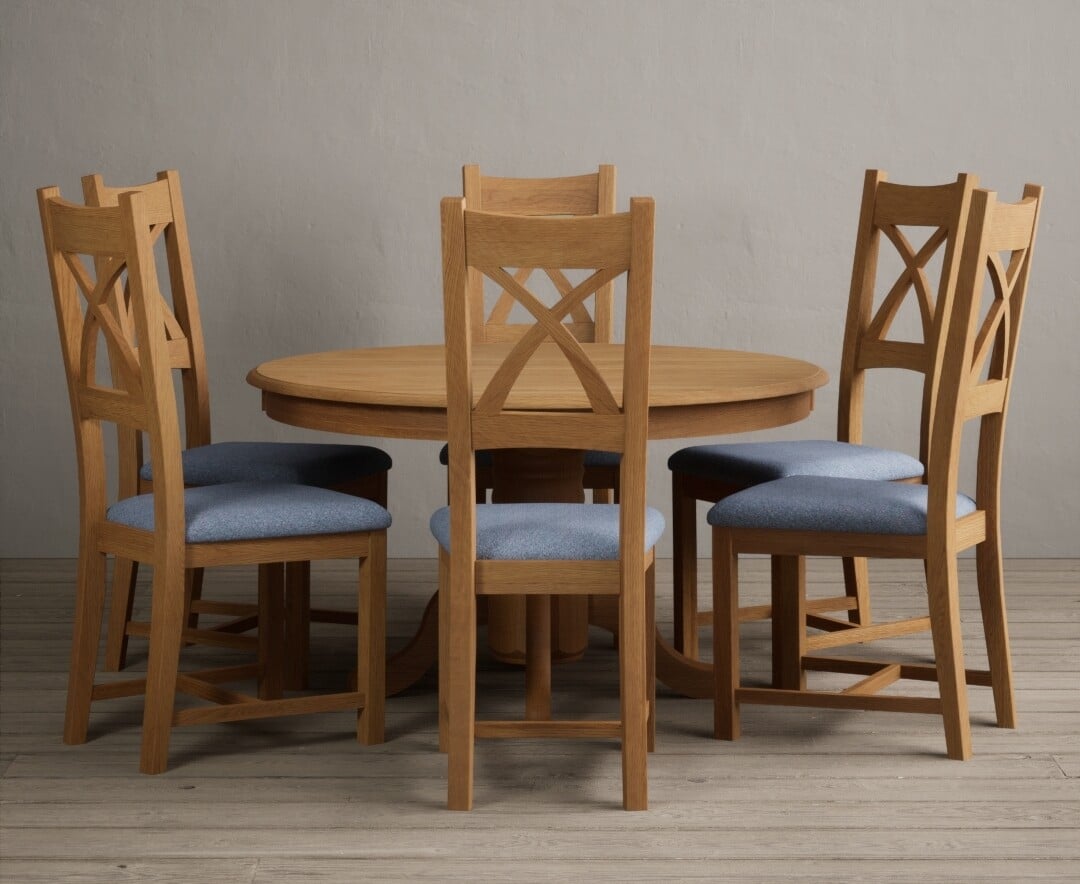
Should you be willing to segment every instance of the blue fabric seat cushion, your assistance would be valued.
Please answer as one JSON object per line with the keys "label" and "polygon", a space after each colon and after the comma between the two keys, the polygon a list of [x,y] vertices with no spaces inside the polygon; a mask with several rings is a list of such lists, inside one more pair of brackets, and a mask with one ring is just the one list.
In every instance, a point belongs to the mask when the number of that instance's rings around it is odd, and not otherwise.
{"label": "blue fabric seat cushion", "polygon": [[799,475],[840,477],[857,479],[892,480],[921,477],[924,471],[921,461],[906,454],[892,450],[828,440],[782,441],[722,444],[688,447],[675,452],[668,461],[670,470],[744,486]]}
{"label": "blue fabric seat cushion", "polygon": [[[757,485],[724,498],[711,508],[707,517],[709,524],[720,527],[900,535],[924,535],[927,529],[928,490],[926,486],[883,481],[812,476],[795,476]],[[969,496],[957,494],[955,515],[959,518],[976,511],[976,504]]]}
{"label": "blue fabric seat cushion", "polygon": [[586,468],[594,467],[599,468],[618,468],[621,464],[621,454],[618,452],[613,452],[597,450],[586,450],[584,458],[584,464]]}
{"label": "blue fabric seat cushion", "polygon": [[[484,560],[617,560],[619,556],[619,504],[529,503],[508,504],[481,504],[476,507],[477,531],[477,558]],[[444,550],[450,552],[450,507],[444,507],[434,513],[430,522],[432,533]],[[645,549],[651,549],[662,535],[665,527],[663,515],[655,509],[647,508],[645,516]]]}
{"label": "blue fabric seat cushion", "polygon": [[[368,446],[340,444],[273,442],[223,442],[187,449],[181,453],[185,485],[196,486],[241,482],[276,482],[331,487],[340,483],[389,470],[393,464],[390,456],[380,449]],[[153,481],[151,465],[148,461],[140,468],[141,479]]]}
{"label": "blue fabric seat cushion", "polygon": [[[370,500],[317,487],[269,482],[249,482],[212,485],[185,489],[186,542],[205,543],[384,530],[390,526],[391,518],[386,509]],[[107,508],[108,521],[147,531],[154,531],[154,494],[144,494],[121,500]]]}
{"label": "blue fabric seat cushion", "polygon": [[[586,450],[584,462],[586,467],[605,467],[618,468],[621,462],[621,455],[617,452]],[[476,451],[477,467],[490,467],[493,462],[492,452],[487,450]],[[439,453],[439,460],[442,465],[448,465],[448,445],[443,445]]]}

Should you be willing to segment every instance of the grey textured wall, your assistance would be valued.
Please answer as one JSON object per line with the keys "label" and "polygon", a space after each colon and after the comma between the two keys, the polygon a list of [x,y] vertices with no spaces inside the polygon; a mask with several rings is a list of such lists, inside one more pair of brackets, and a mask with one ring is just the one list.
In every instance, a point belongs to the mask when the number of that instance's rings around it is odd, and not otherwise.
{"label": "grey textured wall", "polygon": [[[575,175],[606,161],[618,164],[620,204],[639,193],[657,200],[655,340],[766,350],[808,358],[836,375],[862,174],[866,167],[885,168],[893,180],[932,184],[968,169],[1009,200],[1031,179],[1048,188],[1008,439],[1006,549],[1012,555],[1079,555],[1076,444],[1080,436],[1077,262],[1080,193],[1078,121],[1080,5],[1069,0],[906,2],[450,2],[317,2],[185,0],[5,0],[0,6],[0,343],[1,555],[71,555],[76,543],[76,489],[72,433],[33,189],[53,183],[78,199],[80,175],[97,170],[114,183],[149,180],[158,169],[176,167],[183,177],[210,358],[215,438],[315,438],[266,420],[243,376],[259,361],[297,351],[440,340],[438,198],[460,192],[460,165],[470,161],[501,175]],[[445,490],[433,443],[391,441],[392,556],[432,554],[426,520]],[[902,381],[873,387],[881,395],[870,440],[911,448],[910,412],[892,406],[913,387]],[[835,381],[821,393],[812,419],[766,437],[831,436],[835,425]],[[651,502],[668,507],[667,456],[676,444],[652,447]]]}

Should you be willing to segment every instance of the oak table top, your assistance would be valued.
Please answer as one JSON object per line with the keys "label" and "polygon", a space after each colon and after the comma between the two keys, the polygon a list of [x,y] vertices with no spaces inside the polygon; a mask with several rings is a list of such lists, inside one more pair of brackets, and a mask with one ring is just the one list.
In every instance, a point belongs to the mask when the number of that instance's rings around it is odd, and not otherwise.
{"label": "oak table top", "polygon": [[[264,410],[275,420],[308,428],[375,436],[446,440],[446,395],[443,345],[408,346],[331,351],[286,357],[261,364],[250,372],[247,381],[263,391]],[[808,362],[787,357],[732,350],[656,345],[651,350],[649,438],[682,438],[761,429],[795,422],[810,414],[814,390],[828,382],[826,371]],[[588,408],[588,401],[571,367],[554,344],[542,345],[515,384],[505,407],[518,410]],[[621,397],[622,347],[614,344],[582,344],[617,397]],[[478,344],[474,351],[476,398],[512,344]]]}

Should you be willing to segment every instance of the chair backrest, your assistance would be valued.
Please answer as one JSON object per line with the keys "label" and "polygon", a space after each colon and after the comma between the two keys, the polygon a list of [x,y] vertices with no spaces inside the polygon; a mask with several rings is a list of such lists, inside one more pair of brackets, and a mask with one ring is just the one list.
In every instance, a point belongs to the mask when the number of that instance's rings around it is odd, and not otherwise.
{"label": "chair backrest", "polygon": [[[643,551],[652,279],[654,201],[648,198],[632,199],[629,213],[573,218],[530,217],[467,211],[462,198],[446,198],[441,202],[452,542],[475,550],[475,450],[519,447],[592,448],[621,452],[621,524],[623,549]],[[495,348],[500,361],[481,390],[474,387],[474,329],[469,317],[468,271],[479,272],[504,288],[536,318],[515,343]],[[593,292],[625,274],[626,305],[621,392],[613,391],[592,357],[563,324],[564,317]],[[560,402],[539,403],[539,409],[515,410],[513,387],[524,369],[541,354],[548,359],[564,357],[577,377],[583,395],[573,408],[559,408]],[[522,266],[593,272],[549,310],[513,277],[511,270]]]}
{"label": "chair backrest", "polygon": [[[842,355],[838,416],[838,440],[862,443],[866,371],[875,368],[901,368],[924,374],[919,441],[921,462],[928,462],[933,404],[943,341],[939,331],[943,304],[947,310],[956,284],[960,251],[976,176],[962,172],[954,183],[934,186],[907,186],[887,182],[884,171],[868,170],[865,176]],[[902,341],[888,337],[894,321],[908,296],[917,299],[922,340]],[[878,287],[878,266],[883,238],[892,244],[903,263],[903,270],[874,309]],[[935,290],[927,277],[926,268],[939,250],[943,250],[940,276]],[[931,228],[922,245],[913,245],[901,228]]]}
{"label": "chair backrest", "polygon": [[[211,440],[209,394],[209,386],[204,342],[179,173],[173,170],[159,172],[155,181],[131,186],[107,186],[99,173],[81,178],[86,205],[100,207],[117,206],[120,195],[126,192],[137,192],[147,195],[150,212],[152,241],[156,243],[164,235],[166,247],[171,303],[163,303],[172,367],[180,371],[184,401],[185,447],[209,444]],[[118,298],[114,305],[121,328],[130,333],[133,328],[130,309]]]}
{"label": "chair backrest", "polygon": [[[118,207],[85,207],[62,199],[55,186],[38,190],[39,206],[74,422],[79,472],[83,540],[104,519],[106,503],[105,481],[106,469],[102,422],[117,424],[148,435],[155,480],[155,521],[159,537],[170,537],[182,547],[184,532],[183,481],[180,458],[179,418],[171,374],[176,349],[170,336],[172,321],[165,309],[154,260],[152,231],[165,212],[148,194],[128,193],[120,195]],[[110,302],[119,288],[133,324],[133,337],[122,328]],[[109,372],[99,362],[99,338],[105,339]],[[93,258],[94,272],[89,271],[82,258]],[[106,373],[115,378],[111,387],[101,380]]]}
{"label": "chair backrest", "polygon": [[[614,214],[616,207],[616,170],[614,165],[601,165],[596,173],[556,178],[502,178],[482,175],[478,165],[465,165],[463,169],[463,191],[466,210],[533,216],[573,216]],[[490,313],[485,315],[483,279],[479,273],[469,271],[470,305],[474,339],[486,341],[516,340],[528,330],[529,324],[509,321],[516,300],[503,288]],[[613,284],[600,286],[594,296],[592,314],[584,303],[576,305],[564,324],[580,342],[612,342],[614,315]],[[544,268],[560,296],[565,296],[572,286],[558,268]],[[518,283],[525,285],[535,268],[517,268],[514,277]]]}
{"label": "chair backrest", "polygon": [[[930,530],[946,526],[955,516],[954,500],[957,490],[962,429],[968,420],[980,418],[980,427],[975,498],[978,508],[997,518],[1006,412],[1009,404],[1019,333],[1029,282],[1032,256],[1042,199],[1043,187],[1027,184],[1019,203],[999,203],[994,192],[975,190],[961,261],[955,301],[946,324],[944,353],[928,471],[930,490]],[[992,297],[984,299],[985,279],[990,279]]]}

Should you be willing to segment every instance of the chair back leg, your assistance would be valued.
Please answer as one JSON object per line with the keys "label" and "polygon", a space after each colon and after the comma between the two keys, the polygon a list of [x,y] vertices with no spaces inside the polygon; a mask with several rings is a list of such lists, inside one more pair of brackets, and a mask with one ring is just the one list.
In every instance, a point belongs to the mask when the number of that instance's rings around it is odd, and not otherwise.
{"label": "chair back leg", "polygon": [[531,594],[526,597],[526,700],[525,719],[541,721],[551,719],[551,712],[552,596],[543,594]]}
{"label": "chair back leg", "polygon": [[928,594],[931,628],[948,757],[957,760],[965,760],[971,757],[971,739],[959,605],[959,583],[955,550],[931,550],[927,560]]}
{"label": "chair back leg", "polygon": [[646,810],[648,805],[647,771],[649,698],[647,683],[647,657],[645,643],[646,614],[645,610],[646,594],[644,569],[624,565],[621,591],[619,597],[619,654],[622,737],[622,758],[623,804],[625,810]]}
{"label": "chair back leg", "polygon": [[846,596],[856,601],[856,606],[848,611],[849,622],[857,625],[866,626],[871,625],[870,588],[868,560],[863,557],[844,557],[842,561],[843,573]]}
{"label": "chair back leg", "polygon": [[448,751],[448,713],[449,691],[449,627],[450,618],[449,603],[449,556],[440,545],[438,557],[438,723],[439,731],[438,735],[439,751],[444,753]]}
{"label": "chair back leg", "polygon": [[998,527],[995,520],[992,525],[988,518],[987,539],[976,547],[977,582],[980,599],[980,605],[998,727],[1015,728],[1017,724],[1012,675],[1011,652],[1008,634],[1004,589],[1004,572]]}
{"label": "chair back leg", "polygon": [[646,573],[645,630],[646,670],[646,684],[648,696],[648,752],[655,752],[656,738],[656,652],[655,583],[655,561],[649,567]]}
{"label": "chair back leg", "polygon": [[105,666],[106,671],[122,671],[126,665],[126,658],[128,643],[127,625],[132,619],[134,604],[134,594],[138,571],[138,563],[132,560],[116,557],[113,566],[112,589],[106,641]]}
{"label": "chair back leg", "polygon": [[476,649],[476,597],[470,571],[463,579],[450,567],[449,572],[449,634],[452,638],[448,650],[449,675],[448,694],[448,807],[452,810],[471,810],[473,802],[475,725]]}

